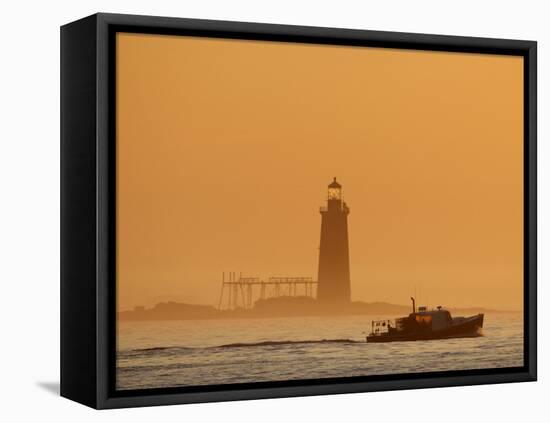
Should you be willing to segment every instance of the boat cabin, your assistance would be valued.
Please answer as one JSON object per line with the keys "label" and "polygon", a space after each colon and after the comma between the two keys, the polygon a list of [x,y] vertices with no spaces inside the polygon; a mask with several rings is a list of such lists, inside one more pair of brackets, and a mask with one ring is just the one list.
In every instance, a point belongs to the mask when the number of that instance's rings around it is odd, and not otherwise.
{"label": "boat cabin", "polygon": [[427,311],[425,307],[420,307],[418,312],[412,313],[409,317],[409,319],[414,319],[417,324],[428,329],[435,330],[439,330],[443,329],[447,327],[451,324],[452,320],[451,315],[449,311],[445,310],[440,307],[436,310]]}
{"label": "boat cabin", "polygon": [[373,322],[373,333],[395,332],[428,331],[438,331],[449,327],[452,323],[452,318],[450,312],[439,306],[434,310],[429,310],[424,306],[420,306],[417,311],[413,299],[413,312],[405,317],[395,319],[394,325],[389,321],[377,321]]}

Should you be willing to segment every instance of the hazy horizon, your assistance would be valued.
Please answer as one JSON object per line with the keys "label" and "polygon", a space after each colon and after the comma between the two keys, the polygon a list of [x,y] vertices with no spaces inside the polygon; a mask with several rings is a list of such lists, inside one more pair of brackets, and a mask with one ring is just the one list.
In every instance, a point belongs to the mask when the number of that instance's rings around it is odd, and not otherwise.
{"label": "hazy horizon", "polygon": [[[441,307],[450,310],[470,310],[482,309],[496,312],[523,313],[523,309],[510,309],[492,308],[477,304],[470,306],[457,307],[451,304],[447,304]],[[217,304],[211,304],[187,303],[184,301],[165,300],[147,307],[144,310],[151,310],[156,306],[163,303],[168,303],[172,302],[178,304],[192,305],[209,306],[216,308]],[[352,302],[363,302],[366,304],[386,304],[390,306],[395,306],[411,308],[411,305],[406,303],[393,303],[374,300],[370,301],[352,300]],[[440,304],[426,304],[420,300],[417,299],[416,304],[417,306],[426,306],[429,310],[437,308]],[[141,305],[137,305],[131,308],[117,310],[120,312],[128,312],[135,311],[135,307],[145,307]],[[290,317],[302,318],[302,315],[289,316]],[[378,315],[378,312],[373,312],[372,315]],[[311,314],[308,316],[317,316],[317,314]],[[326,313],[326,315],[331,315],[330,313]],[[240,319],[240,316],[235,318]],[[319,315],[323,316],[324,314]]]}
{"label": "hazy horizon", "polygon": [[336,175],[351,211],[348,217],[352,300],[407,305],[412,294],[421,305],[463,308],[477,307],[523,311],[523,58],[510,56],[315,45],[118,33],[117,40],[117,306],[120,311],[167,301],[217,306],[222,272],[243,272],[243,276],[308,276],[316,279],[321,218],[318,207],[325,205],[327,186]]}

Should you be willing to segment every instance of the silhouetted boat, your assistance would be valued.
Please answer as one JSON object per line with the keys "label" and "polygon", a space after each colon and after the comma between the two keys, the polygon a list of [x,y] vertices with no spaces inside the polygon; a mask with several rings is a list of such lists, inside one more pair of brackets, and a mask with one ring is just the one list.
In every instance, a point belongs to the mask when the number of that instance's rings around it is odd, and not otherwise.
{"label": "silhouetted boat", "polygon": [[439,305],[436,310],[427,311],[426,307],[419,307],[417,312],[415,305],[415,300],[411,296],[413,311],[409,316],[395,319],[393,326],[391,320],[384,320],[372,321],[371,325],[372,329],[371,333],[366,337],[366,342],[387,342],[443,339],[478,336],[483,325],[484,314],[480,314],[468,317],[451,317],[450,311],[443,309]]}

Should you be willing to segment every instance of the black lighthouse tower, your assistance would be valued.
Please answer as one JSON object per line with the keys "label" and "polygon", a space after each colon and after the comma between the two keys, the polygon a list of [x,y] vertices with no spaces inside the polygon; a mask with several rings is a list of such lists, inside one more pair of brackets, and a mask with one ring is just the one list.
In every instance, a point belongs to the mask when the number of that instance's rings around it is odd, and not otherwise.
{"label": "black lighthouse tower", "polygon": [[342,199],[342,188],[335,178],[332,183],[328,185],[328,193],[327,206],[320,209],[322,218],[321,227],[317,299],[322,302],[335,305],[349,303],[351,298],[349,255],[347,218],[350,209]]}

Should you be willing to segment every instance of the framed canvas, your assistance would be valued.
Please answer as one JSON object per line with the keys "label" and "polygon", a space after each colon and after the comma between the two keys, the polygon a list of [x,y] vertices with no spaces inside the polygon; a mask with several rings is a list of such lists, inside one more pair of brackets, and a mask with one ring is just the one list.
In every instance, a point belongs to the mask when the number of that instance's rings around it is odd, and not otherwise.
{"label": "framed canvas", "polygon": [[61,27],[61,395],[92,407],[106,408],[528,381],[536,380],[536,42],[525,41],[122,15],[97,14]]}

